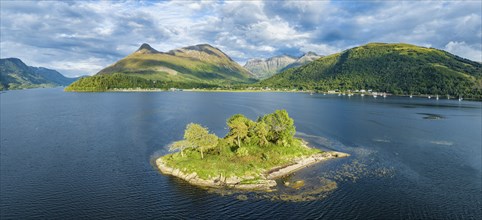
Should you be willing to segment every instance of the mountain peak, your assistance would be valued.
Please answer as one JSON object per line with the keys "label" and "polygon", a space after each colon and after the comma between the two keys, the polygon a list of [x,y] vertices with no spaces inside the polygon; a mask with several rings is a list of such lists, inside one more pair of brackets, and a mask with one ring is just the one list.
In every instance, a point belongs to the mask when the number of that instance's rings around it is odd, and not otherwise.
{"label": "mountain peak", "polygon": [[294,56],[293,56],[286,54],[281,54],[283,55],[279,55],[268,58],[268,60],[271,59],[284,59],[282,58],[287,59],[298,59]]}
{"label": "mountain peak", "polygon": [[8,61],[16,63],[23,63],[23,61],[18,58],[12,57],[10,58],[4,58],[0,59],[0,60],[4,61]]}
{"label": "mountain peak", "polygon": [[209,44],[208,44],[204,43],[206,44],[202,44],[194,45],[200,47],[205,47],[214,48],[215,50],[215,47]]}
{"label": "mountain peak", "polygon": [[320,56],[318,54],[312,51],[309,51],[302,56]]}
{"label": "mountain peak", "polygon": [[4,58],[0,59],[0,65],[7,65],[9,63],[13,65],[20,66],[18,67],[24,68],[28,68],[28,67],[23,61],[18,58],[11,57],[13,58]]}
{"label": "mountain peak", "polygon": [[135,53],[140,54],[151,54],[158,53],[160,52],[152,48],[149,44],[145,43],[143,43],[140,47]]}
{"label": "mountain peak", "polygon": [[212,51],[221,51],[217,48],[216,48],[209,44],[197,44],[199,45],[190,46],[182,48],[183,49],[187,50],[191,50],[203,52]]}

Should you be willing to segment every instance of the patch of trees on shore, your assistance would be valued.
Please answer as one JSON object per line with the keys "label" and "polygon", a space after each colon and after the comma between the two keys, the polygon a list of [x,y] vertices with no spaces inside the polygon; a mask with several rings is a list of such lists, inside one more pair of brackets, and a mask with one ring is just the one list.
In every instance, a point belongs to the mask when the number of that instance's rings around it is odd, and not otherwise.
{"label": "patch of trees on shore", "polygon": [[81,78],[65,88],[65,91],[74,91],[97,92],[108,91],[118,89],[158,89],[181,88],[215,88],[216,85],[204,83],[192,82],[182,82],[174,81],[158,80],[154,80],[146,79],[141,77],[118,73],[113,74],[104,74]]}

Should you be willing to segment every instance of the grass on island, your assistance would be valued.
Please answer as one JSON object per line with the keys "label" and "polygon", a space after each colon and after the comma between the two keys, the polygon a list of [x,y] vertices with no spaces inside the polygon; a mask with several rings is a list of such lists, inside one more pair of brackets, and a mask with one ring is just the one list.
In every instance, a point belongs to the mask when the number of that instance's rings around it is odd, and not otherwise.
{"label": "grass on island", "polygon": [[289,164],[296,158],[315,154],[321,152],[320,150],[306,147],[302,140],[294,137],[295,131],[294,121],[289,116],[285,110],[276,110],[275,112],[258,118],[258,121],[253,121],[240,114],[236,114],[227,120],[227,124],[230,130],[228,134],[223,138],[219,138],[215,135],[209,133],[208,129],[197,124],[188,124],[184,136],[184,140],[175,142],[170,146],[170,150],[178,152],[161,157],[168,166],[179,169],[186,173],[191,173],[196,172],[200,178],[207,179],[220,176],[227,177],[237,176],[238,177],[245,177],[249,176],[253,179],[259,178],[262,173],[275,167]]}

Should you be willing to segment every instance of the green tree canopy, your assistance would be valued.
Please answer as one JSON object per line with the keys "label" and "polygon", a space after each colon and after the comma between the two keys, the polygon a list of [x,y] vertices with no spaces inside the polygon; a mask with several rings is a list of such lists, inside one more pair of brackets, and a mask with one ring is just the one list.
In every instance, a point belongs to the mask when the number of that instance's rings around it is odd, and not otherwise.
{"label": "green tree canopy", "polygon": [[180,140],[182,141],[177,141],[171,144],[169,148],[169,151],[173,151],[178,150],[180,151],[182,157],[184,157],[183,150],[189,148],[193,148],[194,146],[190,141],[184,140]]}
{"label": "green tree canopy", "polygon": [[269,129],[266,136],[267,140],[275,143],[280,145],[287,146],[292,143],[293,137],[296,132],[293,119],[289,117],[289,116],[286,110],[276,110],[274,113],[268,114],[261,118],[260,122],[264,122]]}
{"label": "green tree canopy", "polygon": [[261,146],[266,146],[268,143],[267,137],[268,135],[269,129],[268,125],[264,122],[262,121],[258,121],[260,122],[257,122],[253,130],[254,131],[254,135],[258,138],[258,144]]}
{"label": "green tree canopy", "polygon": [[184,136],[184,139],[192,144],[193,148],[195,148],[199,150],[201,154],[201,158],[205,158],[203,152],[206,150],[213,148],[217,145],[218,141],[218,137],[217,136],[213,134],[209,134],[209,133],[208,129],[198,124],[191,123],[187,125]]}
{"label": "green tree canopy", "polygon": [[248,136],[249,129],[252,124],[254,124],[255,123],[241,114],[235,114],[227,120],[227,124],[230,129],[230,130],[226,137],[231,143],[235,141],[235,139],[238,146],[239,147],[241,147],[241,141],[247,138]]}

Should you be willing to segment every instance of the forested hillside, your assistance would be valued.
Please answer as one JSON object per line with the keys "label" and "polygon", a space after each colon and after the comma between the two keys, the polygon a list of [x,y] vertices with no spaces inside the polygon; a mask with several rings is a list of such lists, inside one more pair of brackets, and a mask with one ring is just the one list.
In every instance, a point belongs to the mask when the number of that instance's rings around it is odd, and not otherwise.
{"label": "forested hillside", "polygon": [[462,58],[441,50],[405,44],[370,43],[366,45],[354,48],[319,59],[301,67],[289,69],[281,73],[259,83],[259,85],[277,88],[289,88],[323,90],[345,90],[368,89],[396,94],[431,94],[459,96],[478,98],[482,98],[482,64]]}

